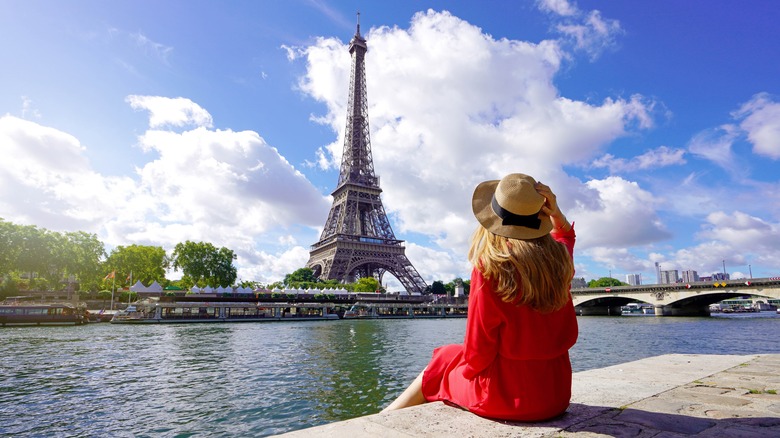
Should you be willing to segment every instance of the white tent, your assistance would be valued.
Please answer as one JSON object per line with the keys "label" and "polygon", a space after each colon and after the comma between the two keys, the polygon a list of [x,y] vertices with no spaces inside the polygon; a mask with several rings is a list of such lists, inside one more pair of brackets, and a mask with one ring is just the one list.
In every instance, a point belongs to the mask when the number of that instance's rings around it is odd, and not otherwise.
{"label": "white tent", "polygon": [[131,292],[142,293],[160,293],[164,290],[161,285],[155,281],[151,285],[147,287],[142,284],[140,280],[130,287]]}

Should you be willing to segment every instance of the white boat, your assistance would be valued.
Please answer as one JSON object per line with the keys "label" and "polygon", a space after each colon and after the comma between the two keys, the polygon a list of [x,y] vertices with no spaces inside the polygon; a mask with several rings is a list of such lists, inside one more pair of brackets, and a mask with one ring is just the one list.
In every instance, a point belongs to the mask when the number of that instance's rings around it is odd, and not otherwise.
{"label": "white boat", "polygon": [[180,323],[249,322],[297,321],[322,320],[334,320],[339,319],[338,315],[334,312],[332,303],[261,303],[253,301],[231,301],[215,299],[209,300],[187,301],[185,296],[182,300],[164,301],[157,299],[149,299],[134,303],[123,310],[116,313],[110,323],[119,324]]}
{"label": "white boat", "polygon": [[630,316],[633,315],[655,315],[655,308],[652,304],[646,303],[629,303],[624,306],[621,306],[621,314]]}
{"label": "white boat", "polygon": [[371,303],[358,303],[353,305],[343,315],[343,319],[402,319],[425,318],[458,318],[467,317],[468,302],[445,304],[447,303],[393,303],[373,302]]}

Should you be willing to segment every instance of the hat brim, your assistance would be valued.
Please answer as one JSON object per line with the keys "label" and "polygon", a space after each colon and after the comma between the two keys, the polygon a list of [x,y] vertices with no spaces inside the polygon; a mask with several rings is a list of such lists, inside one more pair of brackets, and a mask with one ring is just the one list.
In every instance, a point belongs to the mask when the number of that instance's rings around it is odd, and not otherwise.
{"label": "hat brim", "polygon": [[479,223],[491,233],[505,237],[523,240],[529,240],[541,237],[550,233],[553,227],[552,222],[549,216],[542,214],[539,216],[541,223],[539,229],[513,225],[502,225],[502,219],[493,211],[492,204],[492,200],[499,180],[491,180],[479,184],[476,188],[472,197],[472,211]]}

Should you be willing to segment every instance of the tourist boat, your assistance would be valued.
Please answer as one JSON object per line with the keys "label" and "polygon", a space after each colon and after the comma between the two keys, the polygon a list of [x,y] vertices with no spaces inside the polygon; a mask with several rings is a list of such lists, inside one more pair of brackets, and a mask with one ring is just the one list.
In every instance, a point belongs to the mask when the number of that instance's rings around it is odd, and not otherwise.
{"label": "tourist boat", "polygon": [[69,304],[34,304],[14,302],[5,303],[0,303],[0,326],[25,325],[81,325],[88,322],[87,316],[76,307]]}
{"label": "tourist boat", "polygon": [[357,303],[352,306],[343,315],[343,319],[402,319],[425,318],[454,318],[467,316],[467,303],[452,304],[436,303],[422,303],[416,304],[406,303]]}
{"label": "tourist boat", "polygon": [[253,322],[296,321],[331,320],[336,320],[340,317],[333,309],[333,303],[280,303],[276,302],[262,303],[254,301],[234,301],[214,299],[197,299],[182,297],[174,300],[163,300],[152,298],[137,302],[116,313],[110,321],[114,324],[179,323]]}
{"label": "tourist boat", "polygon": [[653,305],[648,303],[629,303],[626,305],[621,307],[621,315],[655,315],[655,309]]}

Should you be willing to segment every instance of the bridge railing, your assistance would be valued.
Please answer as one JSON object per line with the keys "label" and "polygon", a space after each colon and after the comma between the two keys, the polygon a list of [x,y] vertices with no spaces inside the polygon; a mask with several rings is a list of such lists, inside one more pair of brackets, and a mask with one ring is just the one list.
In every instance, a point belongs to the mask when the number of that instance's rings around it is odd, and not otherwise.
{"label": "bridge railing", "polygon": [[703,281],[687,283],[653,284],[634,286],[620,286],[589,288],[572,288],[571,291],[573,295],[589,295],[611,293],[660,292],[665,292],[695,289],[711,289],[715,288],[734,289],[739,289],[769,287],[780,287],[780,277],[772,277],[768,278],[742,279],[711,281]]}

